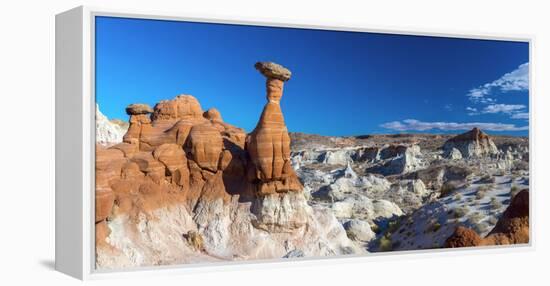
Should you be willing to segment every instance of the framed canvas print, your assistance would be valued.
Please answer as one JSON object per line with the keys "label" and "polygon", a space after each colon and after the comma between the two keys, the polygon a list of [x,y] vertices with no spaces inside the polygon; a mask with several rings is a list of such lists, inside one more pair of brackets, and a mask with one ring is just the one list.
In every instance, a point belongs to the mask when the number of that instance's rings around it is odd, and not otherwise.
{"label": "framed canvas print", "polygon": [[437,34],[420,31],[382,31],[351,28],[296,25],[289,23],[258,23],[241,20],[197,19],[171,15],[148,15],[79,7],[56,16],[56,270],[84,279],[137,270],[173,270],[240,264],[373,256],[391,253],[405,254],[466,248],[472,250],[531,245],[530,208],[530,38]]}

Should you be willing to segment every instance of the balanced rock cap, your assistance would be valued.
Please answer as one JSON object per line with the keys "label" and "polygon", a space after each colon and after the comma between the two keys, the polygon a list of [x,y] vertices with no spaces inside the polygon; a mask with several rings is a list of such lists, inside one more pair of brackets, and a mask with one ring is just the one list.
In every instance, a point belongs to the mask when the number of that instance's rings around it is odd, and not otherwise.
{"label": "balanced rock cap", "polygon": [[153,112],[153,110],[149,105],[145,104],[130,104],[130,105],[126,107],[126,113],[129,115],[135,115],[144,114],[148,114]]}
{"label": "balanced rock cap", "polygon": [[255,64],[255,68],[262,73],[265,77],[270,78],[278,79],[283,81],[287,81],[290,79],[291,75],[291,71],[284,67],[276,63],[272,62],[258,62]]}

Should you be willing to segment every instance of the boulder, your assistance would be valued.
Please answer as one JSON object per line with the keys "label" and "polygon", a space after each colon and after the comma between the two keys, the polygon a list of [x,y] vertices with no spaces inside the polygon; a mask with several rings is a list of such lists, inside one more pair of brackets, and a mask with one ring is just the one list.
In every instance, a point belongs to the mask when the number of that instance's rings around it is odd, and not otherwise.
{"label": "boulder", "polygon": [[482,238],[472,229],[461,226],[458,226],[454,232],[445,242],[444,247],[448,248],[465,247],[469,247],[478,246],[482,244]]}
{"label": "boulder", "polygon": [[203,112],[200,104],[196,98],[190,95],[186,95],[182,94],[177,96],[171,100],[165,100],[161,101],[155,105],[154,111],[151,117],[153,121],[178,120],[198,120],[203,119]]}
{"label": "boulder", "polygon": [[291,76],[291,71],[286,68],[278,64],[271,62],[258,62],[255,64],[255,68],[267,78],[270,79],[276,79],[282,81],[287,81],[289,80]]}
{"label": "boulder", "polygon": [[457,149],[453,147],[449,152],[448,151],[447,157],[452,160],[458,160],[462,159],[462,153]]}
{"label": "boulder", "polygon": [[153,110],[149,105],[145,104],[130,104],[130,105],[126,107],[126,113],[129,115],[136,115],[149,114],[153,112]]}
{"label": "boulder", "polygon": [[376,234],[372,230],[370,225],[368,222],[356,219],[352,219],[344,223],[344,228],[349,238],[356,241],[367,242],[375,238]]}
{"label": "boulder", "polygon": [[204,118],[208,119],[209,120],[220,122],[223,122],[223,120],[220,112],[215,108],[211,108],[209,109],[203,113]]}

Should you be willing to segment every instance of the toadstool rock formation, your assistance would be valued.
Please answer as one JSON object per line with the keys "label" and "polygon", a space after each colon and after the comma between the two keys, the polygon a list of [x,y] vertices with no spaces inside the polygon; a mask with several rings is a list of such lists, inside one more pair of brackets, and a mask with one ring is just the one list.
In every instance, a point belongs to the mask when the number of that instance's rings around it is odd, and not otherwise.
{"label": "toadstool rock formation", "polygon": [[258,181],[257,188],[258,193],[264,195],[278,192],[301,191],[302,187],[297,178],[291,165],[290,158],[290,139],[281,109],[280,102],[283,91],[284,82],[290,79],[291,72],[287,69],[277,64],[270,62],[259,62],[254,65],[266,78],[266,97],[268,101],[264,108],[259,121],[253,132],[247,137],[246,148],[254,166],[254,170],[253,178]]}
{"label": "toadstool rock formation", "polygon": [[489,136],[476,127],[465,133],[453,137],[446,141],[443,147],[444,156],[448,158],[457,158],[456,151],[453,151],[453,149],[459,150],[463,158],[479,157],[499,154],[496,146]]}

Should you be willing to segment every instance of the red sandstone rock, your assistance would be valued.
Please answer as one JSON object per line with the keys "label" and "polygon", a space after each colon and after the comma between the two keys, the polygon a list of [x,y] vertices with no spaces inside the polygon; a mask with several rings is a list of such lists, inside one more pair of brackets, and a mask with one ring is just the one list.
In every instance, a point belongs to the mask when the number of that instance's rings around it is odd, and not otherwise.
{"label": "red sandstone rock", "polygon": [[201,124],[193,126],[190,132],[186,148],[191,154],[193,159],[201,168],[216,172],[218,169],[218,164],[223,146],[223,140],[219,131],[209,124]]}
{"label": "red sandstone rock", "polygon": [[516,244],[529,243],[529,193],[528,188],[519,192],[512,200],[510,204],[493,229],[485,239],[487,244]]}
{"label": "red sandstone rock", "polygon": [[[98,241],[104,241],[109,232],[104,222],[108,216],[128,215],[131,221],[139,221],[139,215],[175,204],[184,204],[188,210],[198,213],[216,211],[211,207],[221,201],[224,206],[242,200],[250,202],[257,197],[262,197],[254,206],[260,216],[256,222],[268,229],[288,229],[284,226],[278,226],[279,220],[289,221],[293,230],[302,226],[305,212],[301,208],[306,204],[302,202],[292,207],[292,212],[287,212],[285,202],[291,199],[285,197],[287,191],[301,191],[302,187],[290,164],[290,139],[279,104],[282,95],[283,81],[290,79],[290,72],[279,65],[268,63],[256,65],[262,74],[269,76],[266,83],[268,100],[257,127],[248,139],[244,130],[224,122],[219,112],[215,108],[204,112],[196,98],[188,95],[181,95],[171,100],[160,101],[152,110],[145,105],[130,105],[127,109],[130,119],[130,125],[122,143],[108,149],[98,148],[96,163],[96,232]],[[197,218],[197,225],[207,225],[208,221]],[[252,181],[246,176],[249,170],[252,174]],[[267,194],[274,195],[267,198]]]}
{"label": "red sandstone rock", "polygon": [[203,115],[206,119],[214,121],[223,122],[223,120],[219,111],[215,108],[211,108],[206,111],[205,111]]}
{"label": "red sandstone rock", "polygon": [[152,116],[152,120],[156,121],[157,120],[190,119],[202,119],[203,112],[200,104],[197,99],[190,95],[178,95],[175,99],[162,101],[157,104],[154,109],[154,112]]}
{"label": "red sandstone rock", "polygon": [[302,189],[290,164],[290,139],[279,103],[282,96],[284,83],[283,80],[289,80],[291,72],[279,65],[271,63],[257,63],[256,67],[261,73],[267,77],[266,83],[267,97],[268,102],[265,106],[260,119],[255,129],[247,138],[246,148],[254,165],[255,171],[254,177],[265,183],[259,185],[258,191],[263,194],[276,192],[297,191]]}
{"label": "red sandstone rock", "polygon": [[448,248],[465,247],[469,247],[478,246],[482,244],[482,239],[474,230],[460,226],[455,229],[455,231],[445,242],[444,247]]}
{"label": "red sandstone rock", "polygon": [[132,115],[148,114],[153,112],[153,110],[146,104],[130,104],[126,109],[127,114]]}

